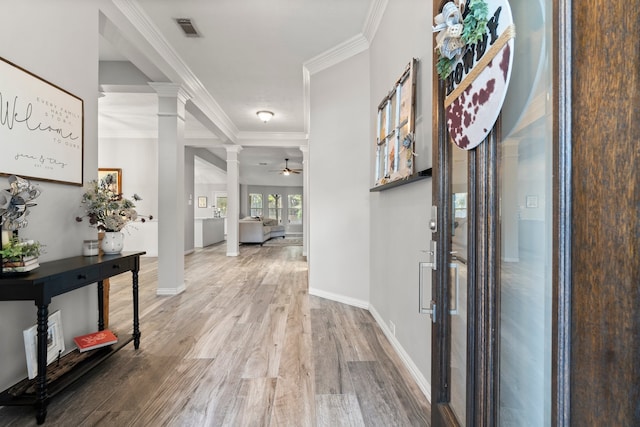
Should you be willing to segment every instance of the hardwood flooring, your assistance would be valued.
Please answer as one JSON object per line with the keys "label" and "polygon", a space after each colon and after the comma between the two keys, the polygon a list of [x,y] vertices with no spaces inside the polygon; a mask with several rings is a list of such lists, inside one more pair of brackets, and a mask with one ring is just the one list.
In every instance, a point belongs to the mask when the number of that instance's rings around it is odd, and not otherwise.
{"label": "hardwood flooring", "polygon": [[[140,302],[141,348],[135,351],[132,343],[59,395],[49,405],[46,426],[409,426],[428,426],[431,407],[368,311],[307,295],[307,266],[300,246],[280,247],[242,246],[240,257],[226,257],[224,244],[205,248],[185,257],[186,292],[172,297],[156,296],[157,258],[144,258],[140,278]],[[111,279],[110,328],[123,334],[131,331],[130,274]],[[29,407],[0,407],[0,426],[36,426],[33,409]]]}

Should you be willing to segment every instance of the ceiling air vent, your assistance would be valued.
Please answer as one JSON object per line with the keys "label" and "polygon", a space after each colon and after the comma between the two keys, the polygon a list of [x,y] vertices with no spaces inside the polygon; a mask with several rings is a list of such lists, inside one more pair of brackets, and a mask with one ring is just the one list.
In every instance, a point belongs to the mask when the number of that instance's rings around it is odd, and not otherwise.
{"label": "ceiling air vent", "polygon": [[200,35],[193,24],[190,18],[176,18],[176,21],[187,37],[200,37]]}

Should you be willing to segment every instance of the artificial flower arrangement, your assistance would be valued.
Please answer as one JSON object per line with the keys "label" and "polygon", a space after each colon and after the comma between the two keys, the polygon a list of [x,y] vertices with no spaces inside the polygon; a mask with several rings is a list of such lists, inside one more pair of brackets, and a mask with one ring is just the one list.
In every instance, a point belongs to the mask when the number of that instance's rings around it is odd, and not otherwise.
{"label": "artificial flower arrangement", "polygon": [[5,190],[0,190],[0,215],[1,217],[0,224],[3,230],[10,230],[14,231],[27,226],[28,222],[26,218],[29,214],[29,208],[37,205],[31,202],[41,194],[40,189],[33,185],[27,180],[12,174],[8,179],[10,188]]}
{"label": "artificial flower arrangement", "polygon": [[40,195],[40,190],[26,179],[13,175],[8,178],[10,188],[0,191],[0,225],[7,239],[3,239],[0,255],[2,260],[2,272],[24,272],[32,270],[38,267],[38,257],[41,251],[41,245],[38,241],[29,240],[23,241],[15,235],[16,231],[28,225],[27,217],[30,213],[29,208],[37,205],[32,201]]}
{"label": "artificial flower arrangement", "polygon": [[[86,190],[82,197],[82,205],[84,206],[90,225],[97,227],[99,231],[112,232],[116,232],[120,231],[129,223],[135,221],[145,222],[146,218],[138,215],[133,201],[112,190],[116,182],[116,178],[115,174],[109,174],[100,180],[94,180],[88,183]],[[136,193],[132,197],[134,201],[142,200]],[[75,221],[82,222],[83,217],[78,216]],[[147,216],[149,220],[154,218],[151,216]]]}

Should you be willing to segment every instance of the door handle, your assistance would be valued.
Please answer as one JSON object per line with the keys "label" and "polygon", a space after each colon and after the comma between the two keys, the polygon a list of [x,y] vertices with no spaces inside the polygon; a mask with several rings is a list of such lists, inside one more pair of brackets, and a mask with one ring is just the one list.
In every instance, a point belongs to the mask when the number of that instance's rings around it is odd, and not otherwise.
{"label": "door handle", "polygon": [[429,250],[422,250],[423,253],[425,253],[429,254],[430,258],[430,262],[428,263],[433,270],[437,270],[437,242],[432,240],[431,242],[430,240],[431,249]]}
{"label": "door handle", "polygon": [[450,315],[458,315],[459,293],[459,264],[454,262],[449,264],[452,271],[453,276],[451,282],[452,285],[450,295]]}
{"label": "door handle", "polygon": [[424,271],[426,270],[430,272],[433,268],[432,264],[427,262],[420,262],[419,265],[419,314],[430,314],[433,323],[435,323],[435,317],[436,305],[434,300],[430,298],[430,302],[428,307],[424,307],[423,303],[424,299]]}

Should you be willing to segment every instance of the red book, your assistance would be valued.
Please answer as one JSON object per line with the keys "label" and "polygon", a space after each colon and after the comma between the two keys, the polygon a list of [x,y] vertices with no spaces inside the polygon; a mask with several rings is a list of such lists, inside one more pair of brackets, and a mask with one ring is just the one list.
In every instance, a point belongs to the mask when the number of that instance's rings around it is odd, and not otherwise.
{"label": "red book", "polygon": [[84,352],[113,344],[117,342],[117,337],[109,330],[103,330],[80,336],[74,337],[76,345],[80,352]]}

